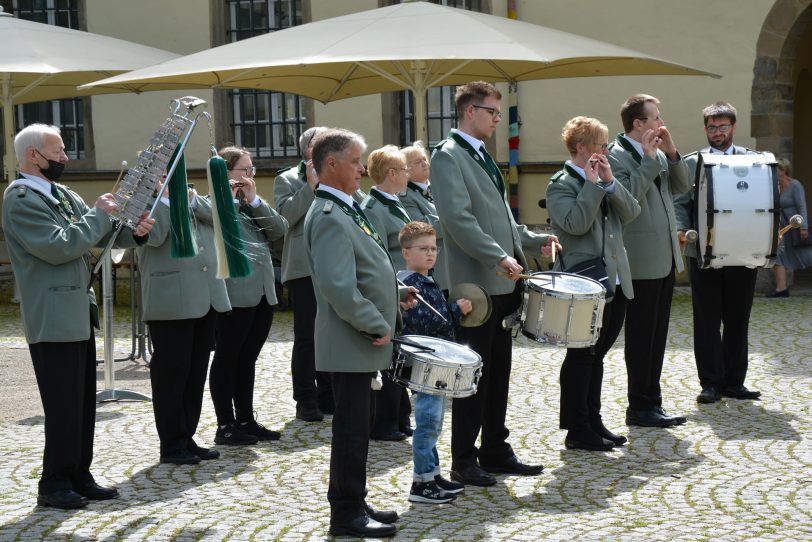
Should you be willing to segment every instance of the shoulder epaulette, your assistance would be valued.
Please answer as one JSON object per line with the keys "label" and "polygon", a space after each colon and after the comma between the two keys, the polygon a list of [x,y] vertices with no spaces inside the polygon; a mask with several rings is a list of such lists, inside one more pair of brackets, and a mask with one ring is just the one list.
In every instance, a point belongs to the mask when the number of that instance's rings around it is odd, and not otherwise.
{"label": "shoulder epaulette", "polygon": [[20,185],[16,187],[17,191],[17,195],[20,199],[21,198],[25,197],[27,193],[28,187],[24,185]]}
{"label": "shoulder epaulette", "polygon": [[323,208],[323,212],[324,214],[328,214],[332,211],[334,204],[332,201],[328,200],[329,201],[326,201],[324,206]]}
{"label": "shoulder epaulette", "polygon": [[565,172],[564,170],[560,170],[551,177],[550,181],[552,182],[556,182],[565,176]]}
{"label": "shoulder epaulette", "polygon": [[699,151],[693,151],[693,152],[683,155],[683,158],[686,158],[690,156],[698,155],[699,153]]}
{"label": "shoulder epaulette", "polygon": [[366,195],[362,202],[360,204],[362,208],[372,208],[377,202],[376,198],[375,198],[370,195]]}
{"label": "shoulder epaulette", "polygon": [[276,171],[276,174],[277,176],[282,174],[283,173],[295,168],[299,166],[290,166],[288,167],[282,168]]}
{"label": "shoulder epaulette", "polygon": [[446,143],[450,140],[447,138],[442,140],[433,147],[433,148],[435,151],[441,149],[445,143]]}

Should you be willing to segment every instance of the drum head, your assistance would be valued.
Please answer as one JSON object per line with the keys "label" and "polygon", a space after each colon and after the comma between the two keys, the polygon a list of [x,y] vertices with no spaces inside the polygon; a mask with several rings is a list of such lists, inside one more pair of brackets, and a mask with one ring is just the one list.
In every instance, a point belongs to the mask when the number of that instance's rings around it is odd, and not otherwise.
{"label": "drum head", "polygon": [[416,356],[424,358],[435,358],[441,362],[444,360],[451,362],[463,364],[477,364],[481,362],[481,356],[473,350],[463,345],[442,339],[432,337],[417,335],[404,335],[399,338],[420,345],[421,349],[408,344],[400,343],[399,348]]}
{"label": "drum head", "polygon": [[492,307],[490,298],[482,287],[473,283],[459,283],[450,290],[449,300],[454,303],[457,299],[464,298],[470,300],[473,306],[472,311],[460,319],[459,324],[463,327],[477,327],[482,325],[491,316]]}
{"label": "drum head", "polygon": [[541,284],[541,288],[545,291],[549,291],[572,295],[583,294],[599,294],[605,291],[601,284],[594,280],[574,274],[568,273],[552,272],[554,273],[544,273],[550,281]]}

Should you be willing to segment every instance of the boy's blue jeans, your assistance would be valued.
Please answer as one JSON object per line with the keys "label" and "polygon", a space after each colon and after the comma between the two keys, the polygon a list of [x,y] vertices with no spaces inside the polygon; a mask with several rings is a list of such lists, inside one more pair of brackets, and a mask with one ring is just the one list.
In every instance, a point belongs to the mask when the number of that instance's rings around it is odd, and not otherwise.
{"label": "boy's blue jeans", "polygon": [[415,428],[412,439],[414,470],[414,481],[419,482],[433,481],[436,474],[440,474],[439,457],[436,446],[442,428],[446,397],[421,393],[415,393],[414,415],[415,419]]}

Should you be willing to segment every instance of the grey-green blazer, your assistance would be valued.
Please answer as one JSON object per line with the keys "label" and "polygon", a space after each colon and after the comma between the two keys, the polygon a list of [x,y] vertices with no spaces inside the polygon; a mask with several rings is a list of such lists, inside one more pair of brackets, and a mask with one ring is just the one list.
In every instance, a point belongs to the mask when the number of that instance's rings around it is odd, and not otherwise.
{"label": "grey-green blazer", "polygon": [[216,278],[217,263],[212,222],[212,207],[208,198],[196,196],[193,225],[195,239],[198,245],[198,255],[187,258],[172,258],[171,253],[170,222],[170,209],[166,204],[159,203],[154,214],[155,222],[145,245],[137,249],[143,299],[143,319],[148,322],[154,320],[174,320],[200,318],[208,313],[211,308],[219,312],[228,312],[231,308],[224,280]]}
{"label": "grey-green blazer", "polygon": [[[641,207],[624,186],[618,182],[614,183],[614,192],[610,195],[602,188],[581,178],[576,172],[565,168],[552,177],[546,193],[547,205],[553,231],[565,249],[556,262],[559,268],[575,265],[601,255],[602,243],[604,250],[603,255],[610,283],[617,284],[618,277],[625,297],[633,298],[632,276],[623,239],[623,226],[638,216]],[[607,200],[607,215],[604,222],[601,209],[601,201]]]}
{"label": "grey-green blazer", "polygon": [[[369,192],[361,204],[361,208],[383,241],[387,248],[395,271],[405,270],[405,261],[402,254],[398,238],[400,230],[406,223],[404,219],[390,211],[389,205],[382,203]],[[405,212],[402,206],[399,207]]]}
{"label": "grey-green blazer", "polygon": [[263,200],[257,208],[245,207],[236,206],[240,222],[241,234],[246,252],[250,260],[252,271],[247,277],[225,279],[230,303],[232,307],[256,307],[264,294],[269,305],[275,305],[277,302],[274,271],[269,247],[270,243],[282,237],[287,231],[287,221]]}
{"label": "grey-green blazer", "polygon": [[388,368],[392,362],[392,345],[374,346],[369,336],[389,336],[395,327],[398,304],[398,292],[394,270],[384,249],[371,237],[364,232],[348,213],[332,200],[317,197],[308,212],[305,223],[305,244],[312,272],[312,277],[317,306],[315,326],[315,364],[318,371],[357,372],[371,372]]}
{"label": "grey-green blazer", "polygon": [[[694,221],[695,189],[696,175],[696,171],[698,160],[698,153],[702,153],[711,152],[711,147],[706,147],[697,152],[691,153],[685,156],[685,161],[689,169],[691,177],[691,187],[686,193],[678,195],[673,198],[677,224],[677,230],[682,231],[686,231],[697,227]],[[685,257],[697,258],[697,248],[696,243],[688,243],[685,248]],[[756,152],[746,148],[733,145],[733,154],[757,154]]]}
{"label": "grey-green blazer", "polygon": [[511,294],[515,287],[513,281],[495,274],[502,269],[497,265],[505,256],[513,256],[527,270],[527,265],[522,248],[537,252],[547,243],[548,235],[530,232],[525,226],[516,224],[504,193],[499,189],[479,158],[474,158],[455,137],[449,137],[439,144],[433,152],[431,162],[432,191],[444,236],[444,249],[450,278],[452,283],[471,282],[480,285],[491,295]]}
{"label": "grey-green blazer", "polygon": [[282,275],[281,279],[283,283],[296,279],[310,276],[310,271],[305,250],[303,238],[305,216],[314,198],[313,190],[307,184],[305,173],[305,164],[303,160],[298,166],[289,168],[279,173],[275,179],[274,186],[274,203],[276,211],[286,219],[288,224],[288,230],[285,236],[281,262]]}
{"label": "grey-green blazer", "polygon": [[[691,176],[683,157],[672,163],[662,151],[658,151],[656,159],[640,155],[619,135],[609,148],[609,159],[615,179],[621,183],[640,204],[641,212],[637,218],[625,226],[623,233],[633,279],[638,280],[665,278],[675,265],[678,272],[683,270],[683,261],[676,233],[676,220],[672,199],[674,195],[686,192],[690,188]],[[659,176],[659,185],[655,181]]]}
{"label": "grey-green blazer", "polygon": [[399,196],[401,202],[412,220],[429,223],[436,229],[436,235],[437,245],[440,250],[437,257],[433,274],[433,277],[441,289],[450,289],[452,285],[449,278],[446,260],[447,256],[443,252],[443,233],[439,218],[436,211],[434,203],[428,199],[420,190],[419,186],[415,185],[410,182],[405,193]]}
{"label": "grey-green blazer", "polygon": [[[112,228],[110,217],[102,210],[88,207],[79,195],[63,185],[58,185],[70,202],[75,214],[76,222],[70,223],[61,216],[56,205],[35,190],[25,186],[13,186],[5,189],[2,213],[2,223],[14,275],[20,290],[20,305],[23,329],[28,343],[85,341],[91,337],[91,313],[97,314],[95,295],[89,285],[91,273],[88,250],[103,243]],[[121,233],[122,242],[133,237],[126,232]]]}

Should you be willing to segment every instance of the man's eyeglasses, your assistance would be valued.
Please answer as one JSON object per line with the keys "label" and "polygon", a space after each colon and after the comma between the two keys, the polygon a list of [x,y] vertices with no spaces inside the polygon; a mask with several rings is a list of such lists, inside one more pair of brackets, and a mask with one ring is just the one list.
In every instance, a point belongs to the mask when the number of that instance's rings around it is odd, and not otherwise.
{"label": "man's eyeglasses", "polygon": [[711,134],[718,132],[724,134],[728,133],[732,127],[732,124],[712,125],[706,125],[706,131]]}
{"label": "man's eyeglasses", "polygon": [[250,166],[252,167],[230,169],[229,171],[238,171],[242,172],[248,177],[254,177],[256,173],[256,166]]}
{"label": "man's eyeglasses", "polygon": [[497,109],[493,107],[472,104],[473,107],[477,109],[482,109],[489,112],[494,120],[502,119],[502,113]]}
{"label": "man's eyeglasses", "polygon": [[416,249],[420,251],[425,255],[432,254],[439,254],[440,250],[439,247],[433,246],[418,245],[414,245],[407,248],[412,249]]}

